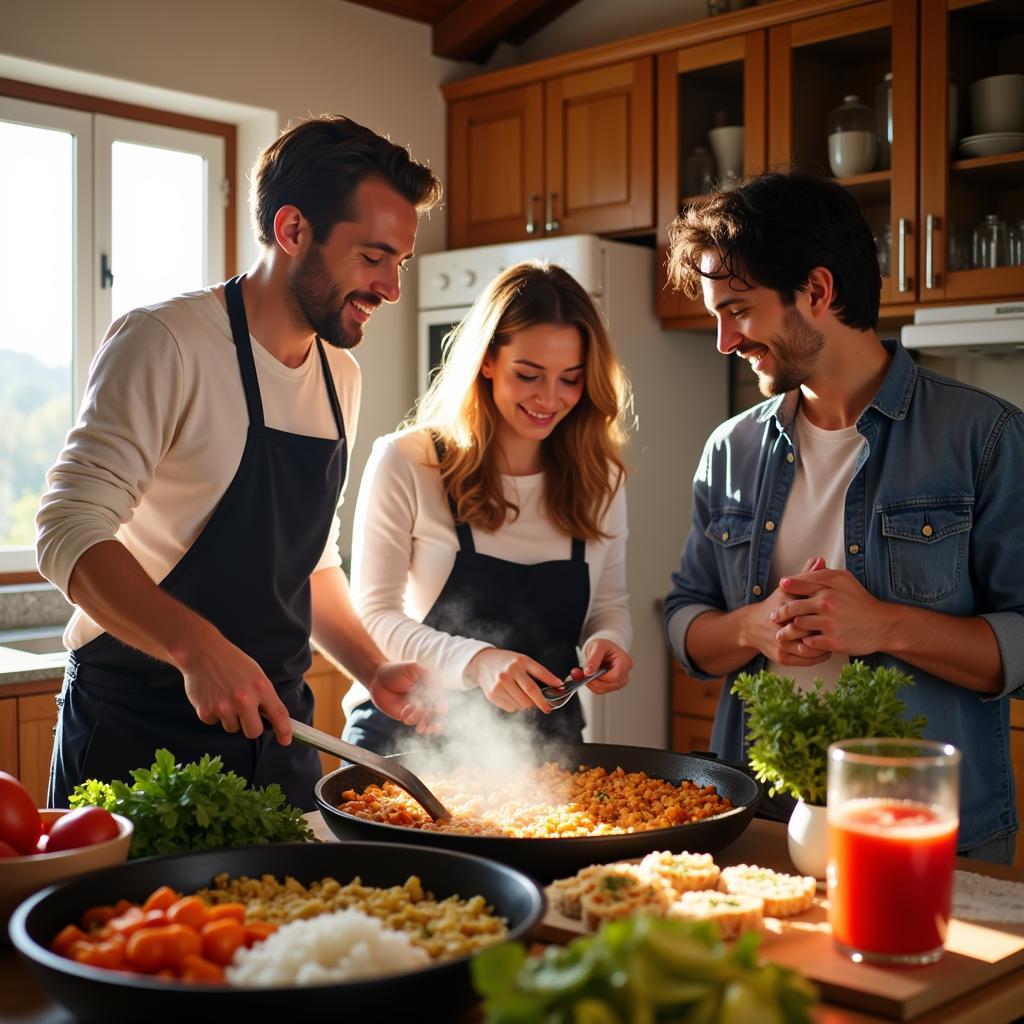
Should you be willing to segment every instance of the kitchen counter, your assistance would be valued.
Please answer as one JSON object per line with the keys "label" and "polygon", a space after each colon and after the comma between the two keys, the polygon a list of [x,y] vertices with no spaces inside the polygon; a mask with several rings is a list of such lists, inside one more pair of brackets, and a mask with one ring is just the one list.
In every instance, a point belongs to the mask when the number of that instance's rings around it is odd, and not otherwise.
{"label": "kitchen counter", "polygon": [[[1019,968],[996,981],[973,991],[934,1010],[913,1018],[915,1024],[1006,1024],[1019,1019],[1024,999],[1024,968]],[[73,1024],[75,1018],[54,1003],[30,975],[10,946],[0,948],[0,1019],[7,1024]],[[787,864],[785,827],[781,825],[755,819],[744,834],[721,855],[721,860]],[[824,1002],[814,1012],[815,1024],[876,1024],[884,1018]],[[958,868],[1016,881],[1024,881],[1024,870],[960,860]],[[314,811],[310,819],[318,836],[333,841],[333,837]]]}
{"label": "kitchen counter", "polygon": [[62,677],[68,652],[63,648],[62,636],[72,609],[61,593],[48,583],[0,585],[0,687]]}

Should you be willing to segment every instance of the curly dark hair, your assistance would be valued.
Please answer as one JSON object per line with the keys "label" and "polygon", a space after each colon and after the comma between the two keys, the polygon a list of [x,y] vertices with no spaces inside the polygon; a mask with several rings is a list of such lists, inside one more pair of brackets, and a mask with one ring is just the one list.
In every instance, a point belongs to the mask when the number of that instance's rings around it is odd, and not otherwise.
{"label": "curly dark hair", "polygon": [[353,197],[360,184],[369,177],[383,180],[421,212],[435,206],[442,194],[442,184],[427,166],[412,160],[408,150],[341,115],[326,114],[294,123],[261,153],[252,171],[250,190],[250,208],[256,237],[265,248],[274,245],[274,217],[281,206],[292,205],[298,208],[312,227],[314,240],[323,244],[335,223],[354,219]]}
{"label": "curly dark hair", "polygon": [[[734,191],[718,193],[682,212],[669,227],[668,281],[694,299],[701,293],[701,278],[727,279],[741,288],[761,286],[776,290],[785,305],[793,306],[796,294],[806,286],[811,270],[822,265],[833,275],[835,294],[832,308],[841,322],[854,329],[869,330],[877,326],[880,299],[881,279],[875,243],[870,228],[854,198],[838,182],[797,172],[772,172],[748,179]],[[707,251],[720,254],[720,266],[711,274],[701,271],[701,259]]]}

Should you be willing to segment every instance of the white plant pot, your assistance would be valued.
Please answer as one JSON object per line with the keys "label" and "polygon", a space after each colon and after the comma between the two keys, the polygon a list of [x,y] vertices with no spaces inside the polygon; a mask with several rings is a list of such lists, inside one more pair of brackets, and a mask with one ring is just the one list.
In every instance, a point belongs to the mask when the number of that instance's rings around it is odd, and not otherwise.
{"label": "white plant pot", "polygon": [[791,815],[787,828],[788,848],[791,860],[800,873],[824,880],[826,875],[828,850],[827,808],[823,805],[810,805],[801,800],[796,805]]}

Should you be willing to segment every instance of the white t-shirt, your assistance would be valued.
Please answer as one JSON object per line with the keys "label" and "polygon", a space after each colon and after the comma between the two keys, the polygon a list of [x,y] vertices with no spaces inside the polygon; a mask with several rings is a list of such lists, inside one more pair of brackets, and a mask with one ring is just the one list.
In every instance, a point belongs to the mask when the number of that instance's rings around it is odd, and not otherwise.
{"label": "white t-shirt", "polygon": [[[800,406],[795,423],[796,462],[794,479],[778,529],[770,567],[769,592],[775,591],[782,577],[800,573],[809,558],[822,556],[828,569],[846,569],[846,551],[844,533],[844,515],[846,494],[853,477],[865,440],[854,426],[833,430],[823,429],[810,422]],[[767,663],[767,669],[777,674],[794,678],[801,689],[809,690],[819,676],[832,688],[848,658],[834,653],[827,661],[808,667]]]}
{"label": "white t-shirt", "polygon": [[[459,545],[429,434],[407,430],[377,439],[361,480],[354,521],[351,585],[354,604],[369,634],[390,660],[419,662],[450,689],[471,689],[479,683],[467,669],[468,662],[481,650],[492,645],[472,638],[447,634],[422,624],[452,571]],[[590,603],[581,634],[581,650],[592,639],[604,636],[628,651],[632,639],[625,566],[627,530],[625,491],[620,486],[601,524],[610,539],[585,544],[590,579]],[[571,539],[554,527],[542,511],[543,474],[502,477],[507,494],[519,507],[519,516],[494,533],[473,529],[474,548],[481,554],[524,564],[571,558]],[[368,698],[365,689],[357,683],[344,697],[345,712]]]}
{"label": "white t-shirt", "polygon": [[[193,545],[235,475],[245,443],[249,416],[226,308],[214,290],[207,289],[131,312],[112,325],[92,365],[79,419],[49,475],[37,518],[39,571],[67,596],[70,577],[79,558],[92,545],[115,538],[125,545],[155,582],[161,581]],[[267,427],[307,436],[336,438],[338,434],[315,344],[300,367],[288,368],[253,339],[253,354]],[[324,345],[352,450],[362,381],[358,365],[349,352]],[[103,632],[93,620],[76,608],[65,634],[65,646],[74,650]],[[317,568],[340,565],[337,516]]]}

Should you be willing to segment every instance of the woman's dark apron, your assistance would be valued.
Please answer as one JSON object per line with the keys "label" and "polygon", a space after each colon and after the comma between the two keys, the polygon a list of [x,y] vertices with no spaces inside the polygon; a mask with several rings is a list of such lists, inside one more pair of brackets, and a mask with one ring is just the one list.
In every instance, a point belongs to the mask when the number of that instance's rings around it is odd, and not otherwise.
{"label": "woman's dark apron", "polygon": [[[477,553],[469,524],[459,522],[453,502],[449,501],[459,545],[453,568],[440,594],[422,623],[429,627],[453,635],[472,638],[531,657],[561,679],[579,664],[577,648],[589,605],[590,581],[583,539],[571,539],[571,558],[526,565]],[[403,751],[423,742],[414,730],[390,718],[366,701],[354,708],[346,725],[344,737],[355,744],[383,753]],[[536,734],[543,739],[571,743],[581,743],[584,718],[578,697],[548,715],[535,708],[513,714],[516,721],[528,722]],[[466,691],[447,691],[450,722],[457,727],[459,705],[467,701],[492,710],[496,719],[508,721],[510,716],[491,705],[479,688]]]}
{"label": "woman's dark apron", "polygon": [[[167,593],[212,623],[227,639],[259,663],[292,717],[311,724],[314,699],[302,676],[310,664],[311,600],[309,578],[322,554],[341,491],[347,460],[344,422],[321,339],[315,340],[339,437],[335,440],[294,434],[266,427],[240,283],[238,276],[225,285],[226,301],[250,419],[245,444],[235,476],[196,541],[159,585]],[[312,788],[322,774],[318,754],[301,744],[280,747],[269,728],[256,740],[201,722],[184,692],[183,677],[175,667],[153,659],[104,633],[70,654],[62,692],[48,798],[49,806],[66,806],[69,790],[87,778],[131,780],[130,770],[151,766],[156,748],[167,747],[182,764],[208,753],[221,756],[226,770],[232,770],[256,786],[280,783],[289,802],[307,810],[314,808]]]}

